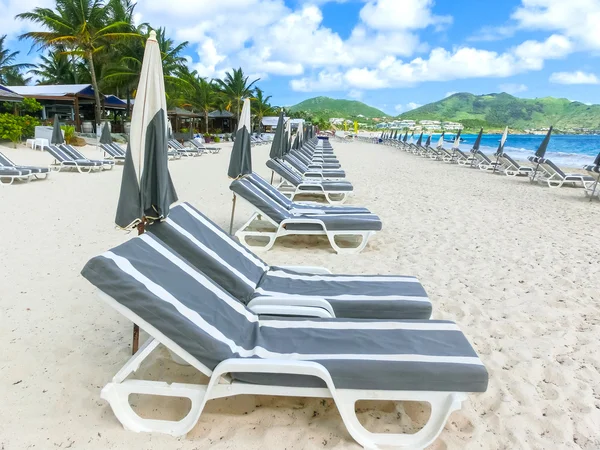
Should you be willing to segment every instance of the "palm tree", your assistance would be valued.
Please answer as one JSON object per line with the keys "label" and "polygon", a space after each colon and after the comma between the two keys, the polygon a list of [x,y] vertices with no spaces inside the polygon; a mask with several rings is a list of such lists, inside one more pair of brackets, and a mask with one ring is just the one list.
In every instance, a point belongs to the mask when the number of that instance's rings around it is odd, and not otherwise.
{"label": "palm tree", "polygon": [[91,78],[91,82],[95,95],[95,114],[96,124],[100,123],[101,115],[101,108],[100,95],[95,66],[95,55],[106,50],[108,45],[127,38],[139,38],[139,34],[125,21],[112,21],[111,14],[114,6],[113,2],[121,0],[110,0],[108,4],[104,4],[101,0],[55,0],[56,4],[55,9],[35,7],[32,11],[17,15],[17,19],[28,20],[40,25],[45,31],[35,31],[26,33],[20,36],[21,39],[31,39],[38,48],[55,48],[60,45],[67,49],[66,54],[80,56],[86,61]]}
{"label": "palm tree", "polygon": [[251,103],[252,109],[256,118],[258,124],[256,128],[260,134],[261,131],[262,121],[265,116],[271,115],[275,115],[276,113],[275,109],[269,104],[269,100],[272,99],[270,95],[266,97],[264,95],[264,91],[257,87],[256,86],[254,97]]}
{"label": "palm tree", "polygon": [[41,56],[42,62],[28,72],[40,78],[38,84],[44,85],[53,84],[79,84],[85,82],[89,82],[89,75],[84,63],[80,58],[67,55],[63,47],[58,47],[54,50],[49,52],[47,56]]}
{"label": "palm tree", "polygon": [[214,80],[207,80],[199,76],[196,71],[195,71],[190,74],[190,87],[187,99],[188,103],[195,109],[203,114],[205,122],[205,131],[208,132],[208,115],[218,104],[218,90]]}
{"label": "palm tree", "polygon": [[22,71],[33,66],[30,64],[18,64],[14,62],[20,52],[16,51],[12,52],[7,48],[5,46],[6,35],[0,37],[0,84],[7,85],[20,85],[25,84],[26,79],[23,76]]}
{"label": "palm tree", "polygon": [[243,99],[251,96],[253,86],[259,79],[253,81],[248,84],[248,77],[244,75],[243,71],[241,67],[230,72],[226,72],[224,80],[216,80],[221,92],[227,103],[227,109],[230,110],[234,105],[237,122],[239,123],[240,110]]}

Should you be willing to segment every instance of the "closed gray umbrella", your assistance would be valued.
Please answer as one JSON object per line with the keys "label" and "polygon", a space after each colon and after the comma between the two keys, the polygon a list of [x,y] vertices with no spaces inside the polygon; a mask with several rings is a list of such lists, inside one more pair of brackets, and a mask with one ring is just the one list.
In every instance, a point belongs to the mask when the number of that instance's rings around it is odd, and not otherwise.
{"label": "closed gray umbrella", "polygon": [[285,145],[284,138],[285,140],[285,122],[283,109],[279,115],[276,131],[272,143],[270,153],[269,155],[271,159],[281,159],[283,156],[283,152]]}
{"label": "closed gray umbrella", "polygon": [[431,138],[432,138],[431,134],[429,135],[428,136],[428,137],[426,141],[425,147],[430,147],[431,143]]}
{"label": "closed gray umbrella", "polygon": [[553,128],[553,126],[551,126],[548,131],[544,139],[538,149],[535,153],[536,160],[535,161],[537,164],[533,174],[531,178],[531,182],[534,182],[541,161],[545,156],[550,139]]}
{"label": "closed gray umbrella", "polygon": [[64,142],[63,134],[60,125],[58,117],[58,115],[54,116],[53,130],[51,138],[51,144],[58,145],[63,144]]}
{"label": "closed gray umbrella", "polygon": [[[234,143],[230,157],[230,162],[228,170],[228,177],[235,179],[252,173],[251,139],[249,127],[250,127],[250,99],[245,99],[240,117],[240,120]],[[235,211],[236,197],[233,193],[231,218],[230,223],[230,234],[232,234],[233,222]]]}
{"label": "closed gray umbrella", "polygon": [[496,158],[496,162],[493,169],[493,173],[495,173],[499,164],[499,159],[502,155],[506,140],[507,140],[508,132],[508,126],[507,126],[499,143],[499,145],[495,154]]}
{"label": "closed gray umbrella", "polygon": [[118,226],[127,229],[137,226],[142,233],[146,221],[163,219],[168,216],[170,205],[178,199],[168,169],[167,118],[167,111],[161,55],[155,32],[152,31],[147,41],[137,94],[132,116],[130,135],[123,172],[121,188],[115,221]]}
{"label": "closed gray umbrella", "polygon": [[421,146],[422,142],[423,133],[422,131],[417,141],[416,146],[419,147]]}
{"label": "closed gray umbrella", "polygon": [[[477,138],[470,152],[474,155],[479,151],[481,140],[482,138],[483,128],[481,128]],[[472,157],[471,164],[472,168],[476,159],[475,157]]]}
{"label": "closed gray umbrella", "polygon": [[110,144],[113,142],[111,133],[109,127],[108,123],[105,123],[102,129],[102,132],[100,138],[100,144]]}

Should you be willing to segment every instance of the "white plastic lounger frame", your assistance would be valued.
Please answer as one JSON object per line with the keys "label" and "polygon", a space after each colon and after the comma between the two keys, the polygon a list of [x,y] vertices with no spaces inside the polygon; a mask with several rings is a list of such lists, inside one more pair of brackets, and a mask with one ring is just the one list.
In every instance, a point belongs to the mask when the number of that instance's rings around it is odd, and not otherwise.
{"label": "white plastic lounger frame", "polygon": [[[352,254],[359,253],[365,248],[369,240],[376,232],[371,230],[329,231],[321,220],[304,217],[296,219],[292,218],[286,219],[279,223],[271,219],[268,215],[246,200],[242,197],[236,196],[243,200],[255,211],[250,218],[234,235],[247,247],[258,252],[271,250],[277,238],[285,236],[296,235],[309,235],[314,236],[323,235],[327,236],[331,246],[338,253]],[[341,236],[358,236],[362,239],[358,246],[349,248],[345,248],[341,247],[336,243],[335,238]],[[259,217],[268,221],[273,227],[275,231],[267,231],[249,230],[250,226]],[[322,230],[295,230],[287,231],[286,225],[295,223],[300,224],[317,224],[321,226]],[[248,244],[247,237],[269,238],[268,242],[264,246]]]}
{"label": "white plastic lounger frame", "polygon": [[[352,438],[365,448],[374,449],[385,447],[400,449],[422,449],[434,442],[441,432],[450,414],[461,407],[462,401],[466,400],[466,394],[457,392],[358,390],[336,388],[327,369],[320,364],[308,361],[246,359],[231,359],[223,361],[212,371],[151,325],[106,294],[100,293],[101,298],[130,320],[137,324],[151,336],[102,390],[101,397],[109,403],[115,415],[125,429],[136,432],[157,432],[175,436],[183,436],[193,429],[200,417],[208,400],[241,395],[296,396],[301,397],[332,398],[338,409],[343,422]],[[428,402],[431,406],[430,419],[421,430],[413,434],[387,434],[370,432],[363,427],[356,416],[355,403],[360,400],[379,400]],[[206,385],[128,379],[161,343],[177,358],[183,360],[211,379]],[[145,419],[136,414],[129,402],[130,394],[155,395],[165,397],[188,398],[191,403],[190,411],[183,419],[176,421]],[[238,372],[301,375],[317,377],[325,383],[326,387],[321,388],[256,385],[233,381],[229,374]]]}
{"label": "white plastic lounger frame", "polygon": [[[294,185],[282,177],[282,182],[275,187],[292,200],[298,195],[316,195],[323,196],[329,204],[344,204],[347,200],[352,191],[339,191],[325,190],[319,179],[306,179],[297,186]],[[312,189],[300,189],[303,187],[309,187]],[[340,196],[337,200],[334,196]]]}
{"label": "white plastic lounger frame", "polygon": [[[6,186],[11,185],[17,180],[20,181],[29,182],[35,174],[19,175],[13,175],[3,174],[0,170],[0,185]],[[10,180],[8,181],[2,181],[6,179]]]}
{"label": "white plastic lounger frame", "polygon": [[539,167],[543,169],[543,173],[538,172],[538,177],[536,181],[539,183],[547,183],[549,187],[555,187],[560,188],[566,183],[570,183],[575,187],[586,187],[586,182],[595,182],[595,180],[590,180],[591,177],[581,174],[577,174],[565,173],[564,175],[558,172],[551,166],[541,163]]}

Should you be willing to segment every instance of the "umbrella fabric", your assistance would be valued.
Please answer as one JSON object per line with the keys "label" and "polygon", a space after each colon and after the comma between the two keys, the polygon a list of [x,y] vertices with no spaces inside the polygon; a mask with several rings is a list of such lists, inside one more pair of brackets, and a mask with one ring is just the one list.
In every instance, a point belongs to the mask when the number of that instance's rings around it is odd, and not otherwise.
{"label": "umbrella fabric", "polygon": [[403,142],[407,142],[408,138],[408,131],[407,131],[404,136],[403,141]]}
{"label": "umbrella fabric", "polygon": [[460,144],[460,138],[462,130],[459,130],[455,138],[455,139],[454,143],[453,148],[459,148]]}
{"label": "umbrella fabric", "polygon": [[286,124],[285,141],[285,148],[283,154],[284,155],[289,153],[291,149],[291,119],[289,119]]}
{"label": "umbrella fabric", "polygon": [[99,140],[100,144],[110,144],[113,142],[111,133],[109,128],[109,124],[105,123],[102,129],[102,132]]}
{"label": "umbrella fabric", "polygon": [[600,154],[599,152],[595,159],[593,164],[596,166],[600,166]]}
{"label": "umbrella fabric", "polygon": [[442,132],[442,133],[439,139],[437,144],[437,148],[439,148],[443,146],[445,132]]}
{"label": "umbrella fabric", "polygon": [[425,147],[430,147],[431,143],[431,138],[432,138],[431,134],[429,135],[428,136],[428,137],[426,141]]}
{"label": "umbrella fabric", "polygon": [[495,156],[501,156],[503,152],[504,146],[507,139],[508,133],[508,126],[507,126],[500,141],[498,148],[495,154]]}
{"label": "umbrella fabric", "polygon": [[421,133],[417,141],[416,146],[421,146],[422,142],[423,133]]}
{"label": "umbrella fabric", "polygon": [[275,159],[279,159],[283,157],[283,152],[285,148],[285,141],[284,143],[285,135],[284,113],[282,109],[279,115],[276,131],[272,143],[270,153],[270,158]]}
{"label": "umbrella fabric", "polygon": [[236,179],[242,176],[252,173],[251,148],[250,125],[250,100],[245,98],[240,118],[240,123],[236,135],[230,158],[230,162],[227,175],[231,178]]}
{"label": "umbrella fabric", "polygon": [[63,134],[60,125],[58,117],[58,115],[54,116],[53,130],[51,138],[51,144],[58,145],[63,144],[64,142]]}
{"label": "umbrella fabric", "polygon": [[155,32],[151,31],[145,50],[135,104],[133,109],[129,142],[127,150],[115,223],[122,228],[130,228],[143,221],[143,217],[154,220],[168,217],[170,205],[178,199],[168,169],[167,120],[167,111],[161,55]]}
{"label": "umbrella fabric", "polygon": [[539,147],[537,151],[535,152],[535,156],[539,158],[544,158],[545,156],[550,139],[553,128],[551,125],[542,143]]}
{"label": "umbrella fabric", "polygon": [[481,141],[482,139],[483,128],[481,128],[477,138],[473,146],[472,151],[476,151],[479,150]]}

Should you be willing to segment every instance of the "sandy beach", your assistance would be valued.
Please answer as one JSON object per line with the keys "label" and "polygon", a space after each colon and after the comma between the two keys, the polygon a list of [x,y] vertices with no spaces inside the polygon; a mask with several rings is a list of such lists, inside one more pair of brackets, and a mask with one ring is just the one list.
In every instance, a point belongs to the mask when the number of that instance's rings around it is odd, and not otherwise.
{"label": "sandy beach", "polygon": [[[595,236],[598,226],[598,202],[589,203],[581,189],[551,189],[517,179],[425,159],[387,146],[333,141],[334,149],[356,192],[348,203],[365,206],[381,216],[384,226],[360,255],[336,255],[324,239],[310,237],[281,239],[263,258],[270,264],[321,265],[339,273],[416,275],[434,301],[434,318],[456,321],[472,343],[491,374],[487,393],[469,396],[461,411],[453,413],[432,449],[600,449],[600,313],[598,287],[600,268]],[[48,180],[0,188],[3,245],[0,263],[0,398],[0,450],[40,449],[357,449],[331,400],[247,396],[211,401],[196,427],[184,438],[125,431],[99,392],[130,356],[131,323],[98,299],[92,286],[78,274],[87,260],[131,237],[113,226],[122,170],[120,166],[111,171],[91,174],[53,173]],[[222,144],[222,153],[170,162],[170,169],[180,200],[189,201],[227,230],[232,206],[226,173],[231,144]],[[427,415],[422,405],[385,403],[359,413],[364,425],[375,431],[415,430]],[[178,366],[164,351],[139,368],[138,378],[197,383],[205,378],[190,367]],[[184,416],[186,403],[149,398],[130,399],[143,417],[175,418]],[[16,150],[0,146],[0,150],[18,164],[50,164],[51,155],[22,147]],[[254,170],[269,180],[270,172],[265,165],[269,147],[253,148]],[[239,203],[234,224],[236,229],[248,219],[251,209]],[[100,151],[88,146],[84,152],[91,158],[100,158]]]}

